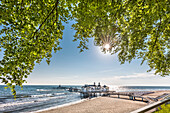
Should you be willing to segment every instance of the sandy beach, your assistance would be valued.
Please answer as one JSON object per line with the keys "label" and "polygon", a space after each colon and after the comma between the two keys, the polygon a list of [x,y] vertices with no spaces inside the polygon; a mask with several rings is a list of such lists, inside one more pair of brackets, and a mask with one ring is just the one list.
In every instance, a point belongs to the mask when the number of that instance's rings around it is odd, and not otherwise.
{"label": "sandy beach", "polygon": [[[57,108],[39,112],[40,113],[130,113],[132,111],[136,110],[145,106],[149,104],[146,103],[141,101],[138,101],[128,100],[128,97],[117,98],[114,96],[110,96],[112,97],[100,97],[92,99],[88,99],[82,102],[74,104],[67,106]],[[156,97],[165,93],[170,93],[170,91],[154,91],[155,93],[150,94],[143,96],[145,97],[149,96],[152,97]]]}
{"label": "sandy beach", "polygon": [[147,105],[147,103],[136,101],[134,101],[122,99],[107,97],[101,97],[90,100],[84,101],[80,103],[74,104],[72,105],[59,108],[46,111],[40,112],[43,113],[127,113],[129,112],[137,109]]}

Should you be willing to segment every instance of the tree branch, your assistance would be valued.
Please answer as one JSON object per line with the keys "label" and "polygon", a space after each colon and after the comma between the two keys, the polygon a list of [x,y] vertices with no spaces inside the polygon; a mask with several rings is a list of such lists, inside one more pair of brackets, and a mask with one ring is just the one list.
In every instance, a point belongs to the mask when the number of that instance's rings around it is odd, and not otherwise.
{"label": "tree branch", "polygon": [[58,10],[57,12],[58,8],[57,7],[59,0],[57,0],[57,2],[55,6],[56,10],[56,22],[58,18]]}
{"label": "tree branch", "polygon": [[22,0],[21,5],[21,9],[20,16],[22,13],[24,8],[23,5],[23,0]]}
{"label": "tree branch", "polygon": [[161,15],[159,14],[160,19],[160,23],[158,27],[158,29],[156,33],[156,38],[152,48],[152,54],[153,52],[154,46],[155,46],[158,39],[158,35],[160,27],[162,22],[161,21]]}
{"label": "tree branch", "polygon": [[[57,0],[57,1],[54,8],[52,10],[47,16],[39,27],[33,34],[33,35],[32,39],[38,31],[39,31],[42,26],[53,12],[54,12],[55,8],[56,10],[59,2],[59,0]],[[57,13],[56,12],[56,14],[57,14]],[[37,38],[37,37],[36,36],[36,38]]]}

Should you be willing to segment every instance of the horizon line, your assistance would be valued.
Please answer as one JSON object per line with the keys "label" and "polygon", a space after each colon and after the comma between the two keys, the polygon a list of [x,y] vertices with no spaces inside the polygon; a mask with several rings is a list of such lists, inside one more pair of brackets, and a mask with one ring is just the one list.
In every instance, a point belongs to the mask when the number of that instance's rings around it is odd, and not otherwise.
{"label": "horizon line", "polygon": [[[84,84],[23,84],[23,86],[30,85],[43,85],[41,86],[45,85],[43,86],[52,85],[50,86],[55,85],[55,86],[62,85],[60,86],[65,85],[67,85],[65,86],[70,85],[76,86],[81,85],[86,85]],[[135,85],[136,84],[130,85],[114,85],[104,84],[102,85],[115,86],[166,86],[170,87],[170,85],[165,85],[167,84],[162,85],[158,84],[160,85],[150,85],[152,84],[148,85],[150,84],[146,85],[137,84]],[[2,86],[7,86],[4,84],[0,84]]]}

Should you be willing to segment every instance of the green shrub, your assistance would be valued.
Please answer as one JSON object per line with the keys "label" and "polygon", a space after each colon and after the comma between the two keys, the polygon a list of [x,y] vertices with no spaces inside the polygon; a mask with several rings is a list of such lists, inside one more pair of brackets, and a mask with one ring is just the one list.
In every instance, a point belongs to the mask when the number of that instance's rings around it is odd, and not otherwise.
{"label": "green shrub", "polygon": [[159,110],[153,113],[170,113],[170,104],[164,105],[166,104],[161,105],[161,108],[157,109]]}

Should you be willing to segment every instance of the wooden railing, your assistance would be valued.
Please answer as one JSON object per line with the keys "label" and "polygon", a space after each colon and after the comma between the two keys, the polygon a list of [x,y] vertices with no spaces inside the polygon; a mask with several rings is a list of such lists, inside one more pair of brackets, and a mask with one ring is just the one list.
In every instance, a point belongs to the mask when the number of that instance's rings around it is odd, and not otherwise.
{"label": "wooden railing", "polygon": [[154,103],[139,109],[132,112],[130,113],[144,113],[149,111],[160,106],[160,105],[164,104],[168,102],[170,102],[170,98],[167,98],[167,99],[160,101]]}

